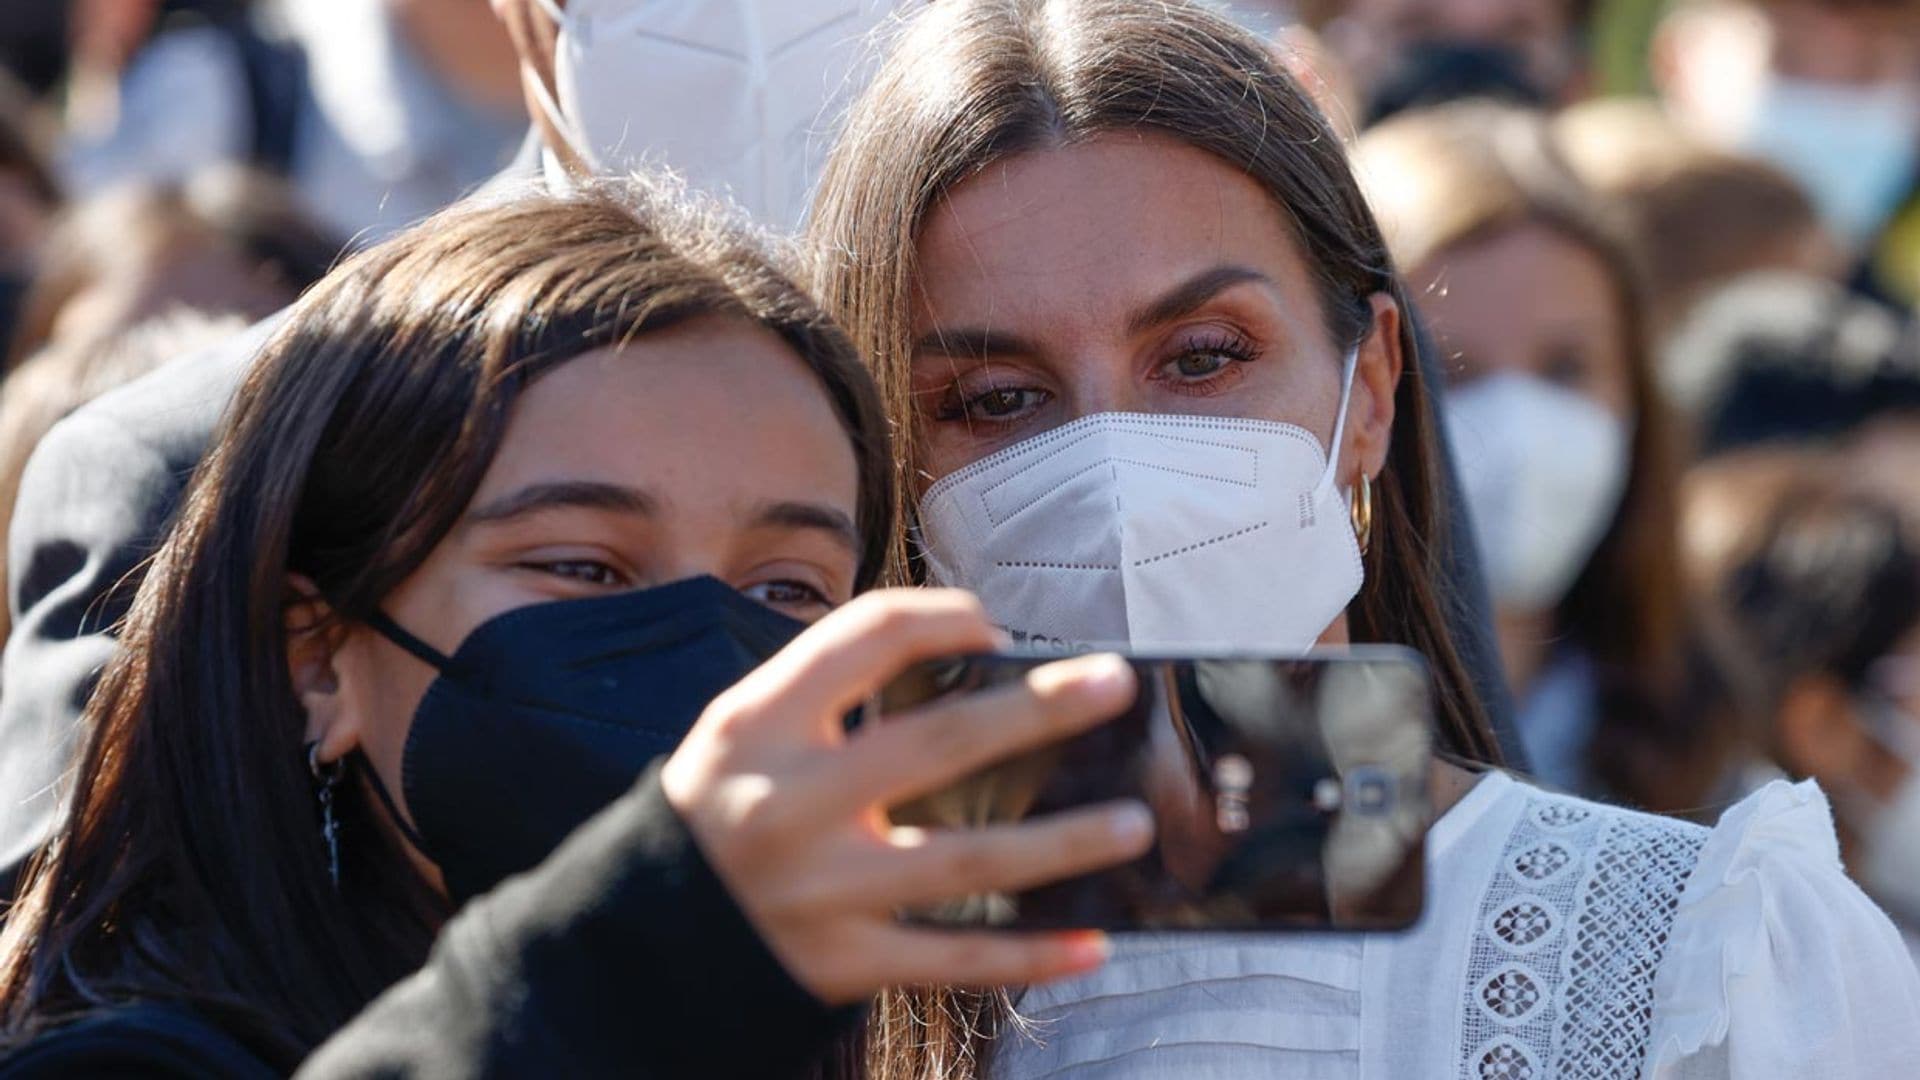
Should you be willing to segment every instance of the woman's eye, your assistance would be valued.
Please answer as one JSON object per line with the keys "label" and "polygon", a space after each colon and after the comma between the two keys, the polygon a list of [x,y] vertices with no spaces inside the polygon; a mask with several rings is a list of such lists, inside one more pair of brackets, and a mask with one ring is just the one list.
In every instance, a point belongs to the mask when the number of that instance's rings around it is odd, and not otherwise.
{"label": "woman's eye", "polygon": [[552,575],[592,585],[610,587],[622,584],[621,576],[618,571],[604,563],[591,560],[559,560],[535,564],[534,568]]}
{"label": "woman's eye", "polygon": [[1586,385],[1590,375],[1590,364],[1585,356],[1576,351],[1567,350],[1555,353],[1547,358],[1541,369],[1541,376],[1550,382],[1565,387],[1577,389]]}
{"label": "woman's eye", "polygon": [[741,590],[742,594],[762,604],[773,607],[819,606],[831,607],[831,602],[822,591],[811,585],[796,580],[777,580],[751,585]]}
{"label": "woman's eye", "polygon": [[1039,407],[1047,398],[1046,392],[1036,388],[1020,387],[990,388],[970,396],[954,395],[939,411],[936,418],[941,420],[1004,421],[1023,415]]}
{"label": "woman's eye", "polygon": [[1236,358],[1217,352],[1189,352],[1178,357],[1169,365],[1178,376],[1185,378],[1202,378],[1217,373],[1236,361]]}
{"label": "woman's eye", "polygon": [[1236,364],[1252,361],[1258,355],[1254,344],[1241,335],[1222,333],[1187,342],[1179,353],[1160,365],[1158,377],[1177,383],[1203,383],[1225,372]]}

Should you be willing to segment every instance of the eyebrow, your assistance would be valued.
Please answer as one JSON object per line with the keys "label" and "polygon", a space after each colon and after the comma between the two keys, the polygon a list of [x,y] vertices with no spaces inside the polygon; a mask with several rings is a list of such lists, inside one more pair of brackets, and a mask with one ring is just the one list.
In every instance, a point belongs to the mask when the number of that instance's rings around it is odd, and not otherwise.
{"label": "eyebrow", "polygon": [[658,501],[651,495],[638,489],[600,482],[582,481],[562,481],[529,485],[468,511],[464,519],[471,524],[495,524],[547,510],[565,508],[602,510],[642,517],[652,517],[658,513]]}
{"label": "eyebrow", "polygon": [[[1271,284],[1273,280],[1265,273],[1247,266],[1226,264],[1200,272],[1139,309],[1128,320],[1128,334],[1136,334],[1190,314],[1227,289],[1248,282]],[[982,358],[998,355],[1033,355],[1040,351],[1030,342],[1018,335],[984,328],[934,328],[915,343],[915,352],[964,358]]]}
{"label": "eyebrow", "polygon": [[1240,284],[1251,282],[1271,284],[1273,280],[1267,275],[1250,267],[1229,264],[1216,266],[1195,275],[1139,309],[1129,318],[1128,334],[1136,334],[1188,315],[1203,306],[1221,292]]}
{"label": "eyebrow", "polygon": [[822,532],[852,553],[859,554],[862,547],[859,533],[853,522],[843,511],[819,504],[795,501],[778,501],[760,504],[755,510],[750,519],[750,527],[810,530]]}
{"label": "eyebrow", "polygon": [[915,353],[928,353],[950,357],[975,359],[999,355],[1033,355],[1038,351],[1033,344],[1020,336],[984,328],[936,328],[915,342]]}

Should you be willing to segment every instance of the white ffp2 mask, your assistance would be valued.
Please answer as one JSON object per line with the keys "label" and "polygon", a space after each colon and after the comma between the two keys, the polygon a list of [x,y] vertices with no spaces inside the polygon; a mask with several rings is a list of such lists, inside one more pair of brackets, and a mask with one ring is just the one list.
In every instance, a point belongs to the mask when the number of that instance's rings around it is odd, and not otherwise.
{"label": "white ffp2 mask", "polygon": [[552,0],[538,0],[559,28],[554,67],[556,95],[534,80],[537,103],[576,154],[597,174],[624,172],[646,162],[670,166],[697,190],[727,194],[764,224],[789,229],[797,224],[831,142],[830,119],[860,82],[870,34],[896,5],[890,0],[569,0],[563,9]]}
{"label": "white ffp2 mask", "polygon": [[932,582],[974,591],[995,621],[1024,637],[1076,646],[1118,646],[1143,651],[1211,648],[1292,651],[1309,648],[1358,592],[1364,574],[1345,499],[1334,479],[1356,363],[1348,355],[1330,456],[1314,434],[1292,424],[1184,415],[1107,413],[1087,417],[1002,450],[938,481],[920,501],[918,535]]}
{"label": "white ffp2 mask", "polygon": [[1527,374],[1499,373],[1447,392],[1445,400],[1448,435],[1494,601],[1510,610],[1533,613],[1557,606],[1591,557],[1618,508],[1629,470],[1628,426],[1590,399]]}

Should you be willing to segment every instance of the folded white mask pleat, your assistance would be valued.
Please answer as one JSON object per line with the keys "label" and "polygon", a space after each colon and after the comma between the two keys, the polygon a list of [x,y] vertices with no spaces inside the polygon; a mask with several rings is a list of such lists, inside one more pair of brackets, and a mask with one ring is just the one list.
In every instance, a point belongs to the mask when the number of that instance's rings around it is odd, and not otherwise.
{"label": "folded white mask pleat", "polygon": [[[921,499],[918,534],[932,581],[975,591],[993,618],[1020,636],[1077,645],[1125,646],[1140,651],[1187,649],[1297,650],[1310,646],[1358,592],[1363,568],[1344,499],[1318,438],[1295,425],[1238,419],[1111,412],[1090,416],[1009,448],[941,480]],[[1347,406],[1343,390],[1336,447]]]}

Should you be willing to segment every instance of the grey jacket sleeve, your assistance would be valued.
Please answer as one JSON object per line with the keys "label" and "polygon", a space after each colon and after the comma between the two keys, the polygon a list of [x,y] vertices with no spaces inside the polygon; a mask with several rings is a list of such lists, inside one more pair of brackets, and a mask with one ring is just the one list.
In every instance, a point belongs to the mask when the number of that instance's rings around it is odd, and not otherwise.
{"label": "grey jacket sleeve", "polygon": [[15,626],[0,660],[0,842],[0,874],[19,865],[50,832],[63,803],[64,787],[60,782],[78,742],[78,720],[88,694],[115,646],[111,632],[125,612],[137,582],[133,573],[154,548],[182,485],[162,456],[110,418],[79,413],[58,424],[37,448],[23,476],[9,540],[9,598]]}
{"label": "grey jacket sleeve", "polygon": [[0,661],[0,900],[8,896],[21,863],[50,833],[62,811],[65,796],[58,786],[80,741],[78,720],[98,673],[114,653],[114,632],[139,585],[139,572],[162,538],[186,484],[231,397],[280,319],[277,315],[210,349],[176,360],[85,405],[56,425],[37,447],[24,473],[8,537],[8,598],[14,626]]}

